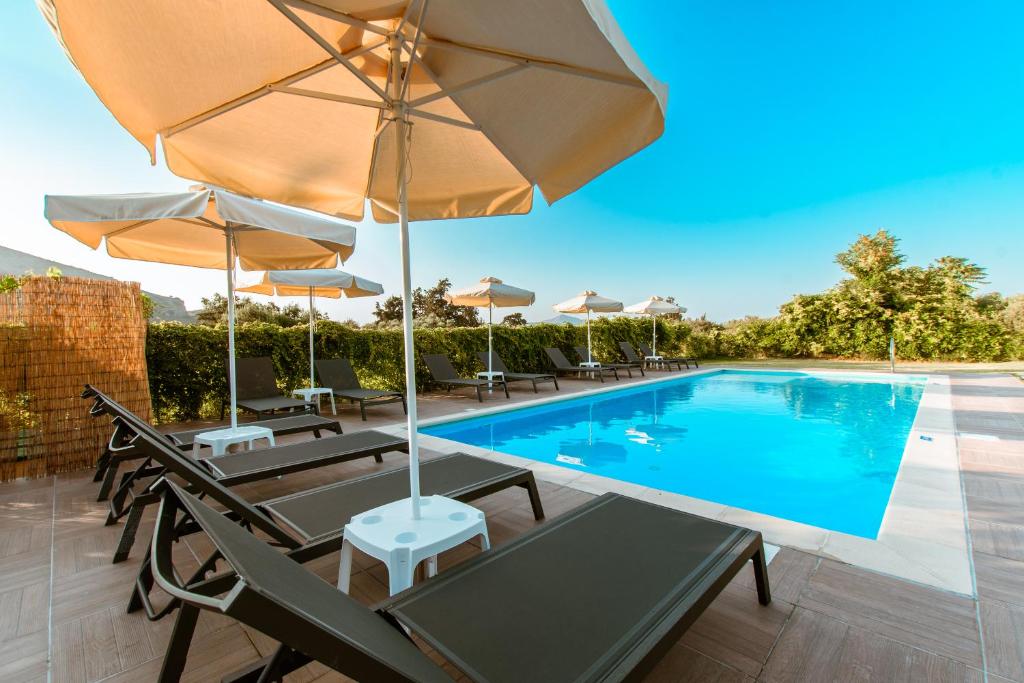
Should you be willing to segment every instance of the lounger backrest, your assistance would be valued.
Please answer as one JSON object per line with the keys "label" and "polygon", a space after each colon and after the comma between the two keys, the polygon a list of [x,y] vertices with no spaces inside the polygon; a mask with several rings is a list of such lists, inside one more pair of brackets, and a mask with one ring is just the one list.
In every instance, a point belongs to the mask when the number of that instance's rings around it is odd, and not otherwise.
{"label": "lounger backrest", "polygon": [[544,350],[547,355],[555,367],[561,369],[578,369],[578,367],[571,364],[560,349],[554,348],[545,348]]}
{"label": "lounger backrest", "polygon": [[315,360],[316,371],[322,386],[337,390],[358,389],[362,388],[349,359],[344,358]]}
{"label": "lounger backrest", "polygon": [[[360,680],[450,682],[450,678],[404,635],[381,616],[335,588],[310,571],[172,483],[166,481],[160,515],[153,541],[154,577],[163,589],[195,607],[221,613],[241,622],[353,679]],[[171,550],[177,509],[184,509],[206,534],[237,576],[237,582],[220,598],[212,598],[182,585],[175,577]]]}
{"label": "lounger backrest", "polygon": [[642,353],[646,356],[652,356],[653,354],[652,350],[650,346],[644,343],[641,343],[638,345]]}
{"label": "lounger backrest", "polygon": [[[596,360],[596,356],[589,354],[587,348],[582,346],[578,346],[573,348],[577,354],[582,362],[586,362]],[[592,356],[588,359],[588,355]]]}
{"label": "lounger backrest", "polygon": [[[491,362],[490,367],[493,371],[506,373],[510,372],[499,355],[496,353],[492,353],[490,359]],[[478,357],[486,370],[488,367],[488,352],[484,351],[478,353]]]}
{"label": "lounger backrest", "polygon": [[440,354],[423,354],[422,359],[427,366],[434,381],[441,381],[460,378],[455,369],[446,355]]}
{"label": "lounger backrest", "polygon": [[618,344],[628,363],[642,362],[641,361],[631,344],[628,342],[623,341]]}
{"label": "lounger backrest", "polygon": [[96,389],[87,386],[87,391],[99,401],[104,401],[106,412],[114,417],[115,430],[133,433],[132,444],[168,471],[178,476],[197,490],[207,495],[278,542],[294,547],[298,544],[289,534],[272,522],[269,518],[233,492],[219,483],[207,469],[169,443],[166,438],[145,421]]}
{"label": "lounger backrest", "polygon": [[277,385],[272,359],[268,357],[259,357],[255,358],[236,358],[236,397],[240,400],[278,397],[282,395]]}

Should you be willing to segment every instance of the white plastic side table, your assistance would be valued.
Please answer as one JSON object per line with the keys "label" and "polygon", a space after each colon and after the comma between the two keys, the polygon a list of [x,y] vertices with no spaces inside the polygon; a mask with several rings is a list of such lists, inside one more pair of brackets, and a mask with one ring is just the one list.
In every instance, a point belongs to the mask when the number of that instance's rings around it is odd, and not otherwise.
{"label": "white plastic side table", "polygon": [[664,360],[663,356],[659,355],[654,355],[650,356],[645,356],[645,360],[648,361],[662,361]]}
{"label": "white plastic side table", "polygon": [[476,374],[478,379],[487,380],[488,382],[488,392],[493,392],[494,387],[493,380],[504,380],[504,375],[503,371],[481,371]]}
{"label": "white plastic side table", "polygon": [[600,368],[602,363],[595,361],[589,362],[582,362],[578,365],[582,368]]}
{"label": "white plastic side table", "polygon": [[211,447],[212,455],[216,456],[224,454],[230,445],[241,443],[247,443],[249,449],[253,449],[253,442],[260,439],[267,439],[271,447],[275,445],[274,435],[271,429],[264,427],[243,425],[234,429],[228,428],[206,432],[196,435],[193,444],[193,457],[197,458],[201,445],[207,445]]}
{"label": "white plastic side table", "polygon": [[321,396],[326,394],[329,398],[333,415],[337,416],[334,394],[332,388],[324,388],[317,387],[313,388],[303,388],[292,390],[293,397],[298,397],[307,402],[313,402],[315,396],[318,409],[321,407]]}
{"label": "white plastic side table", "polygon": [[338,589],[348,594],[350,584],[353,547],[383,562],[388,570],[390,595],[394,595],[412,586],[415,567],[422,561],[427,560],[427,576],[434,576],[437,572],[437,555],[479,535],[483,549],[490,549],[484,512],[453,499],[435,495],[421,498],[421,520],[412,519],[411,499],[396,501],[354,516],[344,529],[338,579]]}

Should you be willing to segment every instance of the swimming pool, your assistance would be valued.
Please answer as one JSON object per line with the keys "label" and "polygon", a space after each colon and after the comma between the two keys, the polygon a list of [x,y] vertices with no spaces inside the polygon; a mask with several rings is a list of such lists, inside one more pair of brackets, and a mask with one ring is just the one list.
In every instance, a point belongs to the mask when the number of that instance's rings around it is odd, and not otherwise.
{"label": "swimming pool", "polygon": [[424,427],[421,433],[628,482],[872,539],[877,538],[927,377],[725,370]]}

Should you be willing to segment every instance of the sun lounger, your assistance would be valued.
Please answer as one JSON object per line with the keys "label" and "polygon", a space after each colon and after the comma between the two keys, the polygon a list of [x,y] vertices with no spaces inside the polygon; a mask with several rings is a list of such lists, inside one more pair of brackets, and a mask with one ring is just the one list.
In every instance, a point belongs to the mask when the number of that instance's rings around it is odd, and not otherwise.
{"label": "sun lounger", "polygon": [[284,410],[288,411],[319,412],[316,404],[282,395],[277,385],[272,359],[268,357],[236,358],[236,403],[238,408],[255,413],[258,420],[265,414],[271,415],[278,411]]}
{"label": "sun lounger", "polygon": [[603,366],[616,368],[618,370],[625,370],[630,378],[632,369],[640,369],[641,376],[645,376],[643,363],[606,363],[599,360],[590,353],[588,358],[588,351],[586,347],[573,347],[582,362],[589,362],[587,361],[598,362]]}
{"label": "sun lounger", "polygon": [[638,363],[644,365],[649,369],[656,368],[662,368],[671,372],[671,363],[667,361],[648,360],[639,356],[636,351],[630,343],[622,341],[618,344],[627,362],[634,363]]}
{"label": "sun lounger", "polygon": [[559,390],[556,375],[549,373],[524,373],[510,372],[501,358],[497,353],[493,353],[490,358],[490,366],[488,363],[488,352],[479,352],[478,357],[486,370],[489,366],[494,372],[502,372],[504,380],[509,383],[520,381],[531,381],[535,393],[539,393],[537,388],[538,383],[550,382],[554,383],[555,391]]}
{"label": "sun lounger", "polygon": [[453,388],[459,388],[470,387],[475,388],[478,401],[483,402],[483,390],[497,385],[502,388],[507,398],[509,398],[508,386],[505,380],[497,379],[489,380],[473,378],[461,378],[446,355],[440,354],[423,354],[422,359],[427,366],[433,381],[449,391]]}
{"label": "sun lounger", "polygon": [[[331,419],[313,414],[301,414],[279,417],[258,421],[247,422],[245,426],[256,426],[270,429],[276,437],[297,433],[312,432],[316,438],[320,438],[321,432],[326,431],[341,435],[342,429],[337,419]],[[97,497],[98,502],[106,501],[114,489],[121,463],[140,460],[144,457],[139,451],[123,444],[117,444],[110,442],[106,446],[97,461],[94,481],[102,482]],[[165,435],[170,441],[183,450],[191,450],[196,436],[219,427],[207,427],[199,429],[166,433]],[[121,481],[117,485],[117,492],[126,487],[130,488],[134,483],[155,473],[136,470],[123,473]],[[115,514],[114,519],[119,518],[121,514]],[[106,414],[101,411],[99,415]]]}
{"label": "sun lounger", "polygon": [[[369,457],[381,463],[383,453],[394,451],[408,452],[408,442],[405,438],[374,430],[366,430],[349,434],[195,460],[181,451],[148,424],[96,389],[87,386],[84,396],[95,399],[93,414],[103,412],[114,418],[115,430],[110,442],[137,448],[132,439],[142,429],[166,447],[155,454],[150,450],[139,469],[151,476],[161,475],[186,463],[188,470],[201,470],[224,487],[277,477],[292,473]],[[137,495],[131,486],[127,486],[111,499],[111,512],[106,523],[112,524],[127,511],[127,520],[114,556],[114,563],[126,560],[133,544],[145,507],[157,501],[145,491]]]}
{"label": "sun lounger", "polygon": [[609,366],[586,368],[571,364],[560,349],[554,348],[545,348],[544,350],[552,364],[557,375],[574,375],[580,378],[593,377],[595,374],[603,384],[605,374],[612,374],[617,381],[619,377],[617,368]]}
{"label": "sun lounger", "polygon": [[[680,364],[685,365],[688,370],[691,363],[696,367],[699,368],[699,363],[697,357],[663,357],[661,361],[665,362],[676,363],[680,370],[682,369]],[[650,346],[642,343],[643,344],[639,344],[640,351],[646,356],[652,356],[654,355]]]}
{"label": "sun lounger", "polygon": [[[650,671],[747,563],[752,561],[758,602],[766,606],[771,600],[761,533],[614,494],[603,495],[494,550],[485,551],[371,608],[364,606],[295,561],[294,551],[283,554],[170,482],[166,483],[152,546],[154,577],[162,589],[183,603],[164,658],[160,681],[179,681],[201,609],[247,624],[281,644],[274,654],[224,679],[231,682],[277,680],[314,660],[356,681],[450,682],[449,674],[416,645],[420,641],[473,681],[496,683],[527,681],[637,681]],[[182,515],[204,531],[229,569],[210,579],[188,582],[178,577],[172,551]]]}
{"label": "sun lounger", "polygon": [[320,360],[315,361],[316,372],[322,386],[331,389],[335,397],[348,400],[359,405],[362,420],[366,421],[366,407],[371,406],[382,405],[400,401],[403,407],[403,411],[407,412],[406,400],[403,393],[395,391],[364,389],[360,384],[349,359],[341,358],[340,359]]}
{"label": "sun lounger", "polygon": [[[228,516],[267,536],[276,544],[290,550],[297,561],[308,561],[340,550],[344,525],[356,514],[409,496],[409,468],[399,468],[327,485],[254,504],[243,499],[206,468],[172,448],[144,423],[129,415],[115,418],[117,427],[132,433],[131,439],[153,459],[165,465],[168,473],[183,481],[192,490],[226,508]],[[420,465],[420,485],[423,496],[441,495],[467,502],[516,486],[526,490],[536,519],[543,519],[544,511],[533,473],[529,470],[463,454],[457,453],[423,461]],[[150,603],[149,592],[153,586],[148,558],[143,562],[129,606],[130,612],[144,607],[151,618],[157,618],[174,608],[170,604],[159,611]],[[145,494],[158,502],[162,478],[154,483]],[[203,563],[197,573],[201,577],[215,557]],[[178,528],[181,536],[192,532],[186,522]]]}

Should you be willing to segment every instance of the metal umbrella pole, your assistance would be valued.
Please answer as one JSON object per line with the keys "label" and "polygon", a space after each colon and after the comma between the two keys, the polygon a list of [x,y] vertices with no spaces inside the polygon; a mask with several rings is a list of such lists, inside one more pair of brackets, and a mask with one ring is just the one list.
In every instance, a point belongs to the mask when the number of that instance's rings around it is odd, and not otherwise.
{"label": "metal umbrella pole", "polygon": [[314,331],[315,319],[313,295],[314,289],[312,285],[309,288],[309,341],[310,363],[310,390],[316,387],[314,379]]}
{"label": "metal umbrella pole", "polygon": [[235,339],[235,311],[233,270],[234,266],[233,243],[233,230],[228,224],[225,228],[226,244],[226,267],[228,290],[227,312],[228,316],[228,354],[231,430],[237,429],[236,386]]}
{"label": "metal umbrella pole", "polygon": [[588,356],[587,360],[588,364],[592,363],[591,336],[591,328],[590,323],[591,313],[589,308],[587,308],[587,344]]}

